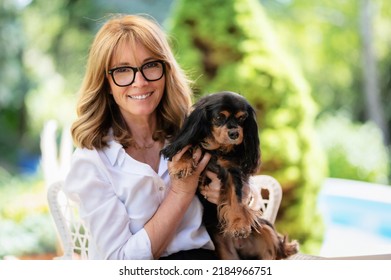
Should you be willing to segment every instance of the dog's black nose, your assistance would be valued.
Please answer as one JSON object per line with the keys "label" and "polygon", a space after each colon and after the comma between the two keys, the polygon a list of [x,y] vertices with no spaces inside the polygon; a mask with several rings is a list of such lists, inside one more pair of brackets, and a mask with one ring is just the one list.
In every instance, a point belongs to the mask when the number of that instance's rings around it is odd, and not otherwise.
{"label": "dog's black nose", "polygon": [[229,131],[228,134],[229,138],[233,140],[237,139],[239,137],[239,133],[236,131]]}

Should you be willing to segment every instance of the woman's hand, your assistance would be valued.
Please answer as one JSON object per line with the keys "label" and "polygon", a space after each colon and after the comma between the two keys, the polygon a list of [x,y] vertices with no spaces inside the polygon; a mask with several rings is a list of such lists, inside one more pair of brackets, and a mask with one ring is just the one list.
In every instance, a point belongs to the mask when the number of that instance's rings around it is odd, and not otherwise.
{"label": "woman's hand", "polygon": [[[192,173],[188,175],[181,178],[177,178],[176,176],[171,176],[172,190],[176,192],[186,193],[190,193],[194,194],[198,186],[199,178],[201,173],[205,168],[209,161],[211,156],[208,152],[203,155],[201,149],[197,148],[192,152],[192,162],[193,168]],[[176,154],[168,164],[169,172],[173,165],[177,165],[182,159],[184,155],[191,147],[189,144]]]}
{"label": "woman's hand", "polygon": [[220,180],[215,173],[212,172],[207,170],[206,175],[211,181],[208,185],[202,186],[200,187],[200,191],[204,198],[210,202],[215,204],[219,204],[218,203],[220,199],[221,182]]}
{"label": "woman's hand", "polygon": [[[200,187],[200,191],[204,198],[210,202],[218,205],[220,198],[221,182],[218,178],[216,174],[210,171],[206,171],[206,176],[212,181],[207,185]],[[243,199],[242,203],[247,205],[251,209],[255,211],[259,211],[262,207],[262,203],[261,191],[259,187],[250,184],[248,188],[244,188]]]}

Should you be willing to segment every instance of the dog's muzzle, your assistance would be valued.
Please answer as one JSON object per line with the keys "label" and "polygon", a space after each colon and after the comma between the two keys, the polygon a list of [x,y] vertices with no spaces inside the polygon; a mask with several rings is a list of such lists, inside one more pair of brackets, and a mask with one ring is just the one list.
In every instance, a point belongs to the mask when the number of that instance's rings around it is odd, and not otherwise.
{"label": "dog's muzzle", "polygon": [[239,137],[239,133],[236,129],[234,130],[229,130],[228,133],[228,137],[233,140],[235,140]]}

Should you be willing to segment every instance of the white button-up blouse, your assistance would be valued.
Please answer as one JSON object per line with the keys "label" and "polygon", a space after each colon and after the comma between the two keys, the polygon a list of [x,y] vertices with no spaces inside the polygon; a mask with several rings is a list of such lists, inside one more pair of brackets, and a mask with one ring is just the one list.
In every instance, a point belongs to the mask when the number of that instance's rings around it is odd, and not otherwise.
{"label": "white button-up blouse", "polygon": [[[73,155],[71,167],[65,181],[65,191],[70,198],[78,202],[80,206],[80,214],[90,232],[89,249],[89,259],[153,259],[150,240],[144,228],[145,224],[153,215],[165,197],[170,187],[170,180],[167,167],[167,160],[161,156],[158,174],[148,165],[137,161],[128,155],[120,144],[111,139],[106,148],[100,150],[76,149]],[[197,197],[195,196],[189,207],[172,240],[162,256],[166,256],[179,251],[199,248],[214,249],[213,244],[205,228],[202,224],[202,206]]]}

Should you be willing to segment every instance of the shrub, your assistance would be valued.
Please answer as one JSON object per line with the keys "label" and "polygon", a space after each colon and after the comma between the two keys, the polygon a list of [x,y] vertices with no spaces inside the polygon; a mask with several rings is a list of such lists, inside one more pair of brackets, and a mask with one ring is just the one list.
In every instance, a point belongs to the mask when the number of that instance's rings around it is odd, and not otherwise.
{"label": "shrub", "polygon": [[49,212],[46,197],[46,193],[41,179],[21,176],[12,176],[4,172],[0,176],[0,259],[9,255],[20,257],[27,255],[32,255],[46,253],[56,253],[56,239],[57,237],[52,219]]}
{"label": "shrub", "polygon": [[350,179],[377,183],[388,184],[388,180],[390,173],[390,162],[389,151],[383,143],[381,132],[376,125],[370,122],[364,123],[354,123],[342,114],[333,116],[329,115],[320,118],[317,124],[317,130],[323,146],[328,157],[330,177]]}

